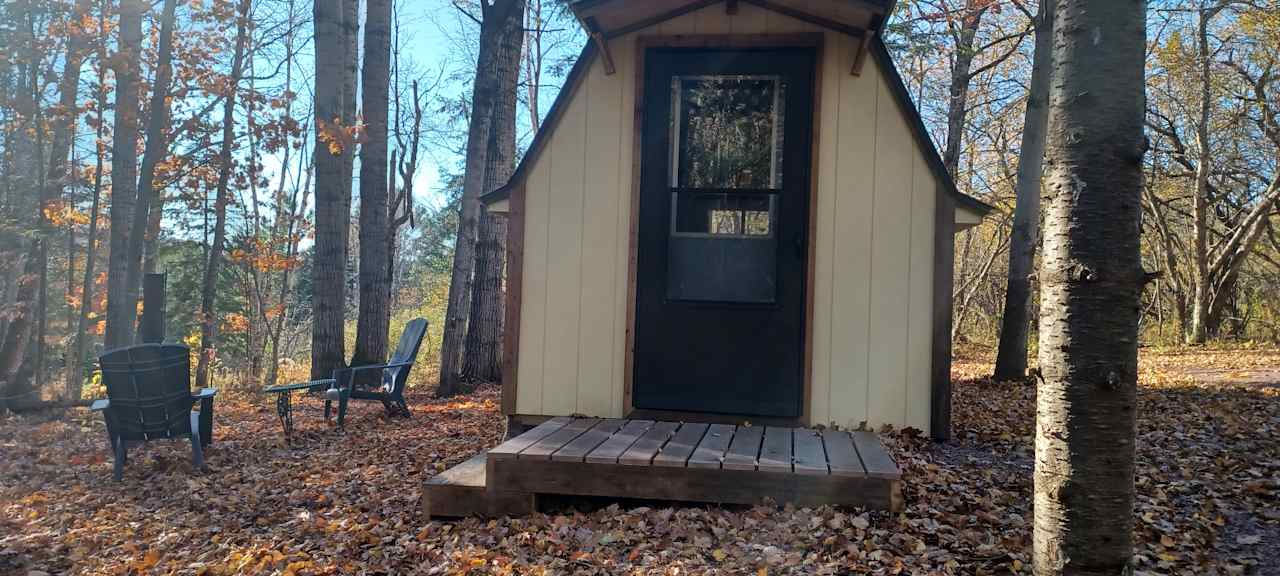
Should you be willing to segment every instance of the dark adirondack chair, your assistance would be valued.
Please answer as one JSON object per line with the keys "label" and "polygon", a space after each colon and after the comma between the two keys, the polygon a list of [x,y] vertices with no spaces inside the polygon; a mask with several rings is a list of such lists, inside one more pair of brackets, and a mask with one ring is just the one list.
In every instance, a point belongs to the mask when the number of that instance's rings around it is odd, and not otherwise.
{"label": "dark adirondack chair", "polygon": [[[406,324],[396,349],[388,363],[365,365],[334,370],[332,387],[326,392],[325,419],[330,417],[332,402],[338,401],[338,427],[344,426],[347,403],[349,399],[381,401],[388,415],[410,416],[403,394],[406,382],[427,331],[428,321],[417,317]],[[366,374],[370,377],[360,377]]]}
{"label": "dark adirondack chair", "polygon": [[[121,481],[129,444],[159,439],[190,437],[194,467],[204,470],[203,448],[211,444],[212,435],[213,401],[216,392],[212,389],[204,389],[194,394],[190,390],[190,354],[187,346],[168,344],[145,344],[109,351],[98,359],[109,399],[94,401],[91,410],[103,412],[114,457],[114,478]],[[201,406],[198,412],[191,410],[198,400]]]}

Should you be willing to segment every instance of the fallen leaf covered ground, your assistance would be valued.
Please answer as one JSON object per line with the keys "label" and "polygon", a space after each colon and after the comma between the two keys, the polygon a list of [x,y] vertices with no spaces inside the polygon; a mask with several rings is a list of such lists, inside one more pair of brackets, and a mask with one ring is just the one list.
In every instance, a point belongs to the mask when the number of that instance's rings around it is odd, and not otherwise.
{"label": "fallen leaf covered ground", "polygon": [[[856,510],[697,506],[673,507],[657,503],[564,502],[559,510],[520,519],[423,522],[417,503],[424,480],[501,439],[503,431],[495,387],[444,402],[415,394],[411,418],[384,419],[377,404],[354,404],[345,434],[327,428],[315,399],[296,402],[297,440],[284,446],[270,397],[221,397],[217,401],[215,443],[207,453],[209,471],[195,474],[184,442],[157,442],[133,451],[123,483],[112,482],[106,435],[100,420],[81,410],[0,419],[0,574],[702,574],[1030,574],[1033,386],[984,380],[991,368],[984,362],[956,363],[955,440],[939,446],[908,430],[885,435],[904,472],[906,509],[899,515]],[[1280,574],[1280,385],[1272,375],[1280,368],[1280,350],[1160,351],[1144,350],[1140,388],[1135,569],[1146,574]]]}

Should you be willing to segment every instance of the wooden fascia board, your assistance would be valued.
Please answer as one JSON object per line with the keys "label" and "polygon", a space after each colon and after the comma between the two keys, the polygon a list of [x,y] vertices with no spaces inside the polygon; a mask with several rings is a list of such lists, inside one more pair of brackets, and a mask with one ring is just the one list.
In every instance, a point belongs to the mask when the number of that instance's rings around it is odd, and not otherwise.
{"label": "wooden fascia board", "polygon": [[947,193],[939,193],[935,205],[934,224],[932,296],[930,388],[930,434],[933,439],[943,441],[950,439],[952,418],[951,385],[952,347],[951,333],[953,320],[954,258],[955,197]]}
{"label": "wooden fascia board", "polygon": [[[902,112],[906,116],[918,146],[923,150],[932,171],[942,184],[942,189],[953,196],[957,204],[983,215],[990,213],[995,207],[960,192],[947,171],[897,68],[880,34],[869,39],[868,50],[884,72],[890,88]],[[520,163],[507,184],[481,196],[481,201],[486,204],[508,198],[512,189],[522,184],[528,172],[557,126],[569,99],[575,94],[598,50],[595,42],[587,42],[561,90]],[[697,10],[724,0],[701,0],[655,18],[655,22],[647,22],[644,27]],[[836,26],[833,30],[848,33],[859,38],[866,35],[867,31],[819,19]],[[789,15],[778,10],[779,5],[768,0],[740,0],[762,8]],[[603,32],[604,40],[639,30],[630,26],[625,29]],[[613,0],[589,0],[589,7]],[[824,23],[810,22],[826,27]]]}
{"label": "wooden fascia board", "polygon": [[511,416],[517,412],[519,349],[523,276],[523,266],[525,219],[525,195],[523,186],[510,198],[510,208],[507,215],[508,228],[506,245],[507,271],[507,285],[504,294],[504,330],[500,405],[502,414]]}
{"label": "wooden fascia board", "polygon": [[604,31],[604,38],[611,39],[626,35],[655,25],[724,1],[726,0],[699,0],[669,11],[611,30]]}
{"label": "wooden fascia board", "polygon": [[812,24],[854,37],[860,38],[866,35],[867,31],[865,29],[838,22],[800,10],[768,0],[742,0],[742,1],[773,12],[787,16],[794,19]]}

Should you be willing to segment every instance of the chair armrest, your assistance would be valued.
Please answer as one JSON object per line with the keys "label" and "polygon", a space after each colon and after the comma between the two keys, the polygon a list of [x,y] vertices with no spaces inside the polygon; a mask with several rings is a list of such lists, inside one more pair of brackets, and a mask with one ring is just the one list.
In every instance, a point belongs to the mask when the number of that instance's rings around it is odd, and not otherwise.
{"label": "chair armrest", "polygon": [[[414,361],[408,361],[404,362],[400,362],[380,364],[374,364],[335,369],[333,373],[334,380],[338,381],[340,387],[350,387],[357,372],[373,370],[386,370],[386,369],[412,365]],[[342,383],[345,379],[345,384]]]}
{"label": "chair armrest", "polygon": [[201,400],[206,399],[210,399],[217,395],[217,389],[207,388],[203,388],[197,393],[192,395],[193,399]]}
{"label": "chair armrest", "polygon": [[97,412],[105,410],[109,408],[109,399],[99,399],[93,401],[90,407],[91,411]]}
{"label": "chair armrest", "polygon": [[314,390],[335,385],[336,381],[332,379],[321,379],[308,382],[276,385],[264,388],[263,393],[277,393],[301,390]]}
{"label": "chair armrest", "polygon": [[341,372],[356,372],[377,369],[385,369],[412,365],[415,361],[406,361],[404,362],[400,362],[380,364],[374,364],[343,368],[335,369],[335,374]]}

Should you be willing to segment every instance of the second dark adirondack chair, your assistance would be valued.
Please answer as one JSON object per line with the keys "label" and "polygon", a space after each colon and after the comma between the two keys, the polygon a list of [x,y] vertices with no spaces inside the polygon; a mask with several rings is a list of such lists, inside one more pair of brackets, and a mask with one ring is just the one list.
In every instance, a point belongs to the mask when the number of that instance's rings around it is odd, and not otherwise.
{"label": "second dark adirondack chair", "polygon": [[[122,479],[129,444],[165,438],[190,437],[195,468],[204,469],[203,449],[212,441],[213,400],[217,391],[206,388],[194,394],[190,391],[190,352],[187,346],[168,344],[145,344],[109,351],[98,359],[109,399],[93,401],[91,409],[103,413],[115,461],[113,475],[117,481]],[[194,413],[191,408],[200,401],[200,410]]]}
{"label": "second dark adirondack chair", "polygon": [[[416,318],[407,323],[390,361],[384,364],[365,365],[338,369],[333,372],[334,387],[326,392],[325,417],[329,418],[332,402],[338,402],[338,426],[343,427],[348,399],[381,401],[388,415],[410,416],[403,394],[406,382],[428,328],[428,321],[422,318]],[[376,370],[382,378],[359,378],[358,374]],[[375,382],[370,387],[368,380]]]}

